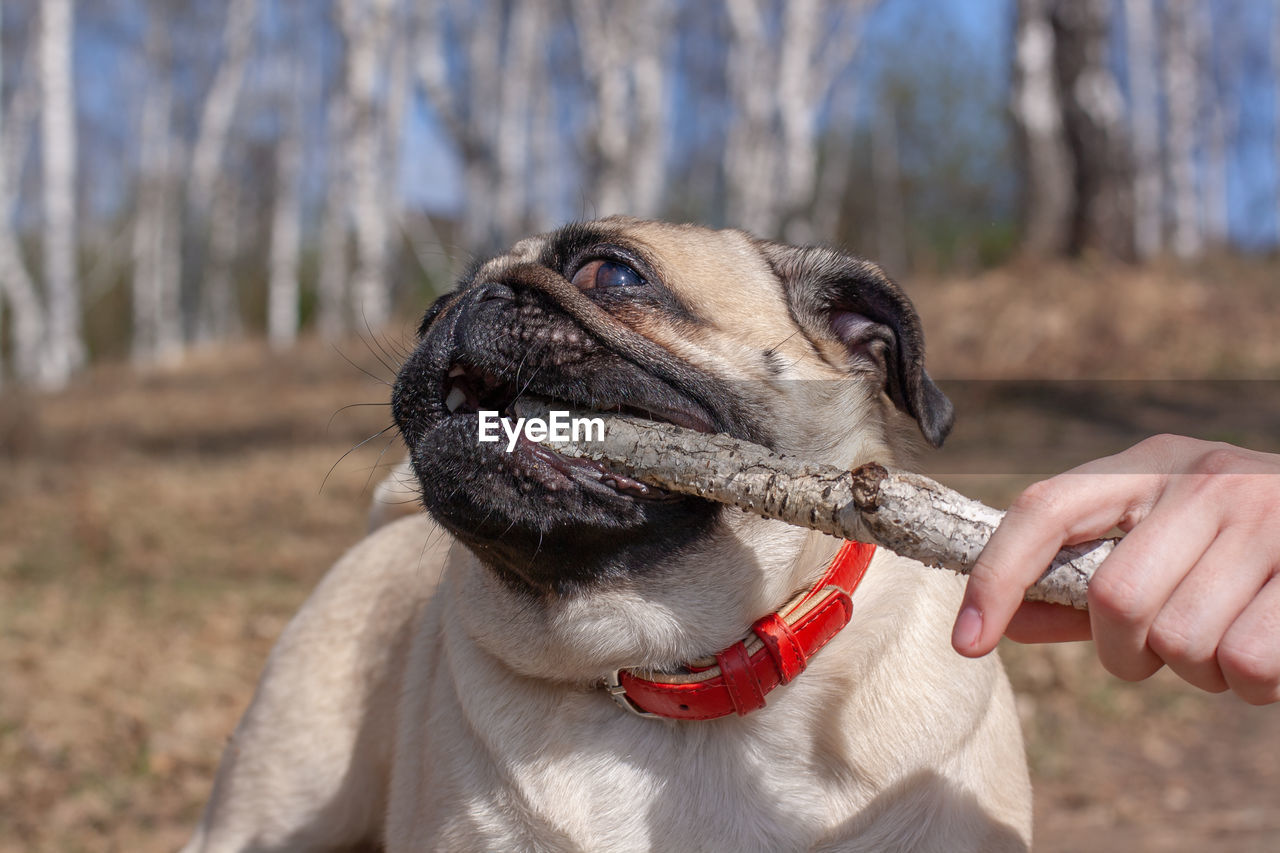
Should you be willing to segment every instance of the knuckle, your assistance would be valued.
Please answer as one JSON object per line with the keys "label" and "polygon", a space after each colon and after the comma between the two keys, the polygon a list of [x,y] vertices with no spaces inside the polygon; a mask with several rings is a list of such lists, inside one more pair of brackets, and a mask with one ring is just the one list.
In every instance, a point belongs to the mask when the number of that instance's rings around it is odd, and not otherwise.
{"label": "knuckle", "polygon": [[1010,513],[1040,517],[1052,517],[1058,515],[1062,507],[1061,484],[1054,478],[1034,483],[1022,491],[1010,506]]}
{"label": "knuckle", "polygon": [[1167,433],[1163,433],[1151,436],[1137,443],[1133,449],[1159,455],[1163,455],[1178,451],[1189,441],[1186,437]]}
{"label": "knuckle", "polygon": [[1126,579],[1126,573],[1110,566],[1111,571],[1100,571],[1091,579],[1088,589],[1088,602],[1090,611],[1115,623],[1127,626],[1141,625],[1149,621],[1151,605],[1143,589]]}
{"label": "knuckle", "polygon": [[1143,468],[1154,464],[1157,469],[1171,471],[1183,467],[1188,459],[1192,457],[1206,442],[1180,435],[1164,433],[1151,436],[1118,455],[1122,457],[1131,457],[1140,460]]}
{"label": "knuckle", "polygon": [[1280,657],[1268,646],[1262,642],[1251,639],[1237,639],[1229,636],[1218,650],[1217,659],[1224,673],[1233,684],[1238,685],[1237,691],[1247,699],[1246,693],[1273,697],[1280,688]]}
{"label": "knuckle", "polygon": [[1148,644],[1152,651],[1167,663],[1175,661],[1191,663],[1203,663],[1212,659],[1213,651],[1192,626],[1183,621],[1158,617],[1148,633]]}
{"label": "knuckle", "polygon": [[1246,461],[1245,454],[1238,448],[1224,444],[1217,444],[1200,456],[1192,466],[1194,473],[1211,476],[1237,473]]}

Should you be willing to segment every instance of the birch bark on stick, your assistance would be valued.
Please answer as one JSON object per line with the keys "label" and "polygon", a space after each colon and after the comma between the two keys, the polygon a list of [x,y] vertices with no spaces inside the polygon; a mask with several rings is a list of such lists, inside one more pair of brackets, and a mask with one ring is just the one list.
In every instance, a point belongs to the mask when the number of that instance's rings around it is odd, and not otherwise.
{"label": "birch bark on stick", "polygon": [[[549,438],[541,443],[563,454],[599,461],[618,473],[667,490],[728,504],[749,512],[847,539],[870,541],[929,566],[968,574],[1004,513],[966,497],[926,477],[871,463],[849,471],[776,453],[764,447],[721,434],[705,434],[664,423],[626,416],[574,411],[570,418],[602,418],[606,424],[604,440],[557,441]],[[1099,564],[1109,555],[1117,540],[1095,540],[1063,548],[1024,598],[1087,610],[1087,584]],[[542,402],[518,401],[515,409],[520,416],[547,418],[549,410]]]}

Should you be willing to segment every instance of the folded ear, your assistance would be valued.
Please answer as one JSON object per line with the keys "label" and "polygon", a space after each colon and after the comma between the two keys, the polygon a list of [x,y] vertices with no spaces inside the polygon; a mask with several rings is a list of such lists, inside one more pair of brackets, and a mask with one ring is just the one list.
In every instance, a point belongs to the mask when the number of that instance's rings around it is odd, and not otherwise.
{"label": "folded ear", "polygon": [[924,370],[924,344],[920,321],[910,301],[895,283],[873,262],[819,247],[794,247],[761,241],[761,251],[784,286],[795,320],[814,341],[839,343],[851,365],[869,362],[883,371],[886,393],[898,408],[916,420],[923,436],[935,447],[940,447],[954,423],[954,407]]}

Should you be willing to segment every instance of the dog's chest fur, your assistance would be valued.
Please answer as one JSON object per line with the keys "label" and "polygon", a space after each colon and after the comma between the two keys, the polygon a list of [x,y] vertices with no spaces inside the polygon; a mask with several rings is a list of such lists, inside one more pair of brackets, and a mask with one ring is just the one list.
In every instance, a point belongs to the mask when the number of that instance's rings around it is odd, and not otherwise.
{"label": "dog's chest fur", "polygon": [[[452,567],[446,567],[441,592],[421,615],[405,670],[419,674],[402,697],[387,834],[391,849],[682,850],[903,849],[927,839],[947,839],[937,850],[1019,850],[1029,829],[1021,804],[1026,785],[1017,720],[1011,716],[1007,682],[995,658],[963,662],[969,671],[956,678],[946,636],[948,609],[959,599],[956,578],[897,565],[901,559],[882,552],[857,597],[854,622],[816,658],[804,676],[771,697],[769,707],[749,717],[696,724],[629,717],[589,687],[568,690],[520,675],[476,645],[463,629],[465,605],[450,595]],[[901,636],[902,621],[923,628]]]}

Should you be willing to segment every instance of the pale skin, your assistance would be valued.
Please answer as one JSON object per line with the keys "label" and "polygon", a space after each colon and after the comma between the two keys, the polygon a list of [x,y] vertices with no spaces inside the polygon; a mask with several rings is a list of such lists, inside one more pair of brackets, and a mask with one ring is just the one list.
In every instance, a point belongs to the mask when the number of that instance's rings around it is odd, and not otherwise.
{"label": "pale skin", "polygon": [[[974,658],[989,653],[1003,634],[1023,644],[1093,639],[1103,667],[1129,682],[1145,679],[1165,665],[1192,685],[1214,693],[1230,690],[1249,703],[1261,705],[1280,701],[1280,456],[1178,436],[1152,437],[1123,452],[1091,462],[1029,487],[1015,500],[973,569],[953,633],[953,644],[960,653]],[[1116,526],[1127,534],[1090,581],[1088,612],[1022,600],[1023,594],[1061,546],[1107,535]]]}

